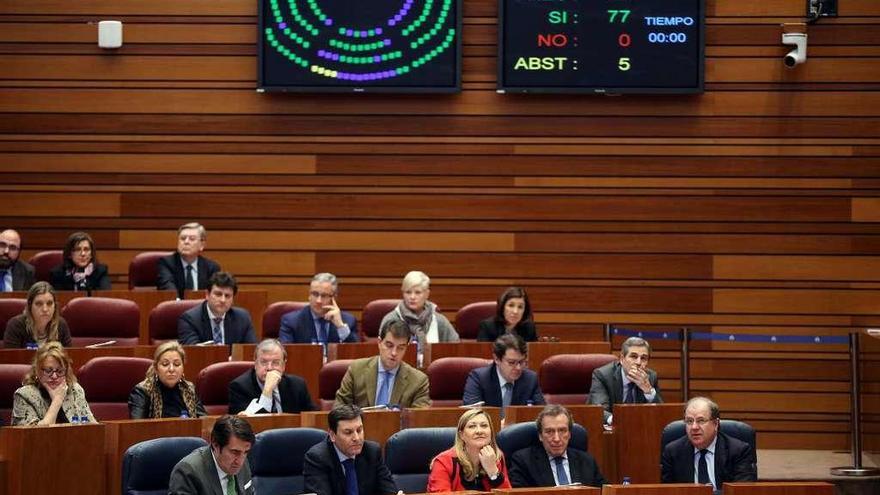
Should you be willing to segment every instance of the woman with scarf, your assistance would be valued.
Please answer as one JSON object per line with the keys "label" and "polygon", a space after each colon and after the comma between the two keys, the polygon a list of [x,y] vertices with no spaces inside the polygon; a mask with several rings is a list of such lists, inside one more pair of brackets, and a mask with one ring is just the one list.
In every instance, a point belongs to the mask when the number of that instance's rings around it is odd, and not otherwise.
{"label": "woman with scarf", "polygon": [[69,236],[63,251],[63,260],[62,264],[53,268],[50,272],[50,279],[53,286],[58,290],[73,290],[78,291],[107,290],[112,289],[107,265],[98,263],[93,239],[86,232],[75,232]]}
{"label": "woman with scarf", "polygon": [[403,298],[396,308],[384,316],[380,325],[380,331],[396,321],[402,322],[408,327],[413,338],[417,339],[419,352],[424,352],[426,343],[447,342],[459,342],[459,335],[446,317],[436,310],[436,305],[428,300],[430,293],[430,279],[426,274],[420,271],[410,271],[404,278],[402,284],[402,292]]}

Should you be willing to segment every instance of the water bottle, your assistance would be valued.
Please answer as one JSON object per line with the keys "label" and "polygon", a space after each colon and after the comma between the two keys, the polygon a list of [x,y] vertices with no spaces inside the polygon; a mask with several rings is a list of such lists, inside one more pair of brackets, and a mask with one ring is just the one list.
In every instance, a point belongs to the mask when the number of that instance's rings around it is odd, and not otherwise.
{"label": "water bottle", "polygon": [[624,476],[623,478],[622,485],[630,485],[631,483],[631,478],[628,476]]}
{"label": "water bottle", "polygon": [[412,336],[412,342],[416,344],[417,350],[417,357],[416,364],[419,369],[423,368],[424,356],[423,350],[418,335],[414,333]]}
{"label": "water bottle", "polygon": [[73,424],[79,424],[80,422],[80,417],[77,415],[73,415],[70,420],[70,423]]}
{"label": "water bottle", "polygon": [[38,349],[38,345],[39,344],[35,343],[28,342],[26,345],[26,349],[30,350],[34,350]]}
{"label": "water bottle", "polygon": [[80,418],[80,423],[83,424],[88,424],[89,422],[89,420],[88,415],[82,415]]}
{"label": "water bottle", "polygon": [[184,410],[181,411],[180,418],[184,419],[188,419],[189,418],[188,411],[184,409]]}

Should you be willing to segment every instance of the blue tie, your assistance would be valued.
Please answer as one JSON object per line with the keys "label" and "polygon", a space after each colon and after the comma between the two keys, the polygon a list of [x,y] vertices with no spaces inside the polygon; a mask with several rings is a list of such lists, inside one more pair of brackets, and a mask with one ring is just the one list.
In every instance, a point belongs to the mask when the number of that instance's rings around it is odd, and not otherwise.
{"label": "blue tie", "polygon": [[624,402],[628,404],[635,403],[635,382],[629,382]]}
{"label": "blue tie", "polygon": [[708,467],[706,457],[707,449],[700,449],[700,457],[698,463],[698,484],[709,484],[711,483],[708,471]]}
{"label": "blue tie", "polygon": [[381,378],[380,382],[380,387],[377,394],[376,401],[376,405],[387,405],[390,399],[390,389],[389,385],[391,373],[387,371],[380,371]]}
{"label": "blue tie", "polygon": [[556,470],[558,482],[558,485],[566,485],[570,484],[568,477],[566,474],[563,463],[565,457],[559,456],[553,458],[556,465]]}
{"label": "blue tie", "polygon": [[353,459],[347,459],[342,463],[345,471],[346,485],[346,495],[359,495],[357,476]]}
{"label": "blue tie", "polygon": [[328,343],[328,323],[326,320],[319,322],[318,342],[324,344]]}
{"label": "blue tie", "polygon": [[212,331],[215,344],[223,344],[223,333],[221,325],[223,318],[219,317],[213,319],[213,326]]}
{"label": "blue tie", "polygon": [[7,290],[5,281],[5,277],[7,272],[6,270],[2,270],[1,272],[0,270],[0,292],[6,292]]}

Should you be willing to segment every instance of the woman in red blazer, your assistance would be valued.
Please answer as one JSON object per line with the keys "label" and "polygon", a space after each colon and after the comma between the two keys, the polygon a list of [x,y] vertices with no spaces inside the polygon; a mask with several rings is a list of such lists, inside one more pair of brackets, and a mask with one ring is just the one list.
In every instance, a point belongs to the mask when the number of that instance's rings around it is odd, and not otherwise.
{"label": "woman in red blazer", "polygon": [[480,409],[468,409],[459,419],[455,443],[453,447],[439,454],[432,460],[427,489],[428,492],[444,492],[470,490],[490,491],[494,488],[511,488],[503,455],[497,444],[491,421],[487,413]]}

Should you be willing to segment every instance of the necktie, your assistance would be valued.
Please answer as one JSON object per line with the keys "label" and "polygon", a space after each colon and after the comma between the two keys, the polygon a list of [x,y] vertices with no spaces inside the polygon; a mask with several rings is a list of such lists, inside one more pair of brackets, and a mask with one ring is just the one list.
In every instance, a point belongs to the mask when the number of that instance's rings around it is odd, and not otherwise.
{"label": "necktie", "polygon": [[513,384],[509,382],[504,384],[502,392],[502,407],[507,407],[511,405]]}
{"label": "necktie", "polygon": [[212,331],[215,344],[223,344],[223,333],[221,325],[223,319],[222,317],[218,317],[213,319],[213,326]]}
{"label": "necktie", "polygon": [[6,284],[5,281],[5,277],[7,272],[6,270],[2,270],[1,272],[0,270],[0,292],[6,292],[7,290]]}
{"label": "necktie", "polygon": [[193,275],[193,269],[192,265],[187,265],[186,268],[186,282],[185,280],[186,289],[191,290],[196,290],[195,283]]}
{"label": "necktie", "polygon": [[353,459],[347,459],[342,463],[344,467],[346,482],[346,495],[359,495],[357,476]]}
{"label": "necktie", "polygon": [[376,401],[376,405],[387,405],[389,401],[390,397],[390,389],[389,385],[391,373],[387,371],[381,371],[381,380],[380,387],[378,391]]}
{"label": "necktie", "polygon": [[711,484],[709,476],[707,463],[706,459],[707,449],[700,449],[700,457],[698,463],[698,484]]}
{"label": "necktie", "polygon": [[320,322],[318,339],[319,343],[326,344],[328,341],[328,322],[325,320]]}
{"label": "necktie", "polygon": [[228,475],[227,478],[226,491],[226,495],[237,495],[237,490],[235,480],[235,476],[231,475]]}
{"label": "necktie", "polygon": [[624,402],[628,404],[635,403],[635,382],[629,382]]}
{"label": "necktie", "polygon": [[559,456],[553,458],[556,465],[556,470],[558,482],[558,485],[566,485],[570,483],[565,471],[563,462],[565,457]]}

